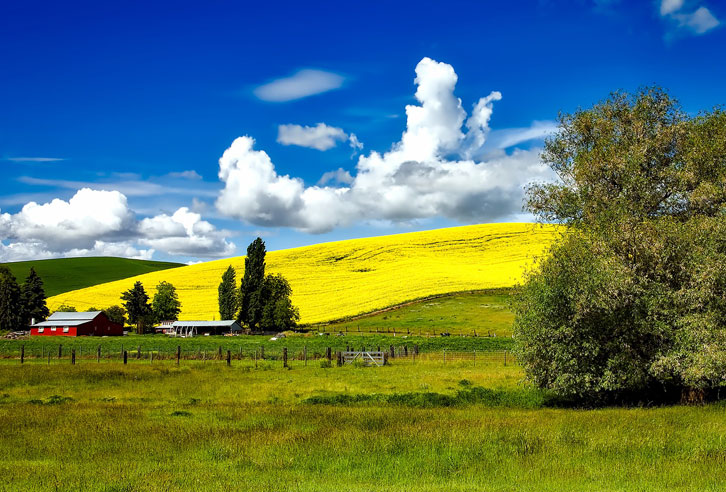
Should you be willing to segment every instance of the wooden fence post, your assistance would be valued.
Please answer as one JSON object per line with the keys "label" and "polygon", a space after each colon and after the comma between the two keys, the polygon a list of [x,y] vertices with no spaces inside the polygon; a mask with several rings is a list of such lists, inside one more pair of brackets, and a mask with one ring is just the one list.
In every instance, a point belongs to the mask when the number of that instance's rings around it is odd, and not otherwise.
{"label": "wooden fence post", "polygon": [[75,347],[71,352],[71,364],[74,365],[75,365],[76,353]]}
{"label": "wooden fence post", "polygon": [[176,360],[176,364],[179,365],[180,363],[181,351],[181,347],[179,344],[177,347]]}
{"label": "wooden fence post", "polygon": [[123,362],[125,366],[127,363],[128,358],[128,354],[127,351],[124,351],[123,354]]}
{"label": "wooden fence post", "polygon": [[307,347],[305,344],[303,350],[304,365],[307,366]]}
{"label": "wooden fence post", "polygon": [[137,357],[136,355],[137,360],[141,358],[141,347],[140,344],[137,348]]}
{"label": "wooden fence post", "polygon": [[150,359],[150,363],[153,363],[154,354],[153,350],[149,350]]}
{"label": "wooden fence post", "polygon": [[408,357],[408,349],[407,345],[404,345],[404,357]]}
{"label": "wooden fence post", "polygon": [[59,344],[58,353],[58,357],[59,359],[62,358],[62,344]]}
{"label": "wooden fence post", "polygon": [[446,349],[444,349],[443,352],[443,362],[445,365],[446,361]]}
{"label": "wooden fence post", "polygon": [[283,367],[286,368],[288,367],[288,349],[285,347],[284,346],[282,356],[283,354]]}
{"label": "wooden fence post", "polygon": [[504,366],[508,365],[507,364],[507,350],[505,350],[504,353]]}
{"label": "wooden fence post", "polygon": [[331,347],[327,347],[326,350],[326,358],[329,362],[330,361],[332,360],[331,353]]}
{"label": "wooden fence post", "polygon": [[231,350],[228,349],[227,352],[227,366],[231,366]]}
{"label": "wooden fence post", "polygon": [[395,358],[395,349],[393,345],[390,345],[389,350],[390,348],[390,356],[391,358]]}
{"label": "wooden fence post", "polygon": [[337,351],[336,353],[337,359],[337,366],[340,367],[343,365],[343,355],[341,351]]}
{"label": "wooden fence post", "polygon": [[260,346],[260,359],[263,360],[264,360],[265,356],[264,351],[264,346]]}
{"label": "wooden fence post", "polygon": [[101,352],[101,345],[98,345],[97,350],[97,362],[99,362],[100,364]]}
{"label": "wooden fence post", "polygon": [[473,357],[474,367],[476,367],[476,351],[474,348],[473,353]]}
{"label": "wooden fence post", "polygon": [[23,364],[24,362],[25,352],[25,348],[24,344],[22,345],[21,346],[20,363]]}

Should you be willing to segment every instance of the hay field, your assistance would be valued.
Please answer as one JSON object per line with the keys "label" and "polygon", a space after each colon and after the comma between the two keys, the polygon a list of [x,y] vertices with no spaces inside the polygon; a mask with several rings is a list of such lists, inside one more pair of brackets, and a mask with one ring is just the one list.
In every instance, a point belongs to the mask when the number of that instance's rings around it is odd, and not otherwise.
{"label": "hay field", "polygon": [[[437,294],[469,290],[508,287],[514,285],[535,256],[541,254],[559,233],[556,226],[521,223],[477,225],[327,243],[267,253],[267,273],[281,273],[288,279],[293,290],[293,303],[300,308],[301,323],[314,323],[342,318],[372,311],[410,300]],[[120,303],[120,295],[139,279],[151,296],[160,280],[171,282],[177,289],[182,305],[181,320],[218,319],[217,289],[223,272],[230,264],[237,269],[238,282],[243,273],[244,257],[235,257],[137,276],[70,292],[50,298],[47,303],[51,311],[61,304],[69,304],[81,311],[92,306],[101,308]]]}

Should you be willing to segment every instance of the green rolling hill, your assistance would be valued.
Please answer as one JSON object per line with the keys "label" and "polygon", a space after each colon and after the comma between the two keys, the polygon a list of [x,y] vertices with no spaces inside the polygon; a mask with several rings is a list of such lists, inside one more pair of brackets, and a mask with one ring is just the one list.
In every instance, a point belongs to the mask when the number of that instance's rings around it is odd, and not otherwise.
{"label": "green rolling hill", "polygon": [[20,284],[27,276],[32,265],[43,281],[46,294],[49,297],[70,291],[152,272],[179,267],[185,265],[177,263],[110,257],[90,257],[86,258],[68,258],[13,262],[0,264],[9,268]]}

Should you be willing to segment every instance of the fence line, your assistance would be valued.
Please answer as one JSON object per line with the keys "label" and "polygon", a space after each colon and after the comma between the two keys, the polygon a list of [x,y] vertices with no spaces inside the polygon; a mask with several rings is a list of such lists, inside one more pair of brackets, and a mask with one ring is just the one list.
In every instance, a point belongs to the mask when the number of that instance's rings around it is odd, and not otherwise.
{"label": "fence line", "polygon": [[21,345],[16,354],[5,354],[4,358],[16,359],[22,364],[31,361],[41,361],[48,364],[64,362],[73,364],[82,362],[123,361],[125,365],[129,360],[150,363],[175,360],[178,365],[181,361],[226,361],[228,366],[233,361],[272,361],[281,361],[285,367],[295,361],[302,362],[305,366],[310,361],[329,360],[327,361],[341,360],[338,354],[352,351],[385,353],[386,359],[389,363],[397,360],[415,362],[419,361],[439,362],[443,364],[460,363],[470,363],[475,366],[479,363],[500,363],[504,366],[517,363],[509,350],[450,350],[446,349],[422,352],[417,345],[410,346],[406,345],[385,347],[375,346],[358,348],[347,346],[345,350],[334,351],[329,346],[324,349],[310,350],[305,346],[294,351],[282,346],[278,351],[265,351],[264,346],[245,350],[241,347],[236,350],[219,346],[213,349],[206,347],[183,347],[179,345],[172,350],[168,347],[144,348],[140,346],[104,349],[100,344],[95,350],[71,347],[67,348],[60,343],[57,350],[44,346],[31,349]]}

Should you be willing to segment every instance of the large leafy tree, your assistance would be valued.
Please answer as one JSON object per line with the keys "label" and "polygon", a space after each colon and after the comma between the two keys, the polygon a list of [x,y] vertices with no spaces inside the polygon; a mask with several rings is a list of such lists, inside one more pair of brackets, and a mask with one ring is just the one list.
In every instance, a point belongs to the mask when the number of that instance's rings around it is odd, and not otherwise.
{"label": "large leafy tree", "polygon": [[238,310],[239,300],[236,283],[236,270],[230,265],[222,276],[222,280],[218,287],[218,299],[220,319],[225,320],[235,319]]}
{"label": "large leafy tree", "polygon": [[724,385],[726,369],[726,274],[720,265],[726,264],[726,115],[720,108],[692,117],[684,113],[676,101],[660,88],[647,88],[633,95],[618,92],[594,107],[561,117],[559,132],[546,142],[543,158],[559,176],[558,183],[534,185],[528,191],[527,208],[544,220],[567,224],[566,233],[523,284],[515,306],[515,329],[519,358],[529,378],[541,387],[591,401],[657,394],[707,393]]}
{"label": "large leafy tree", "polygon": [[152,309],[149,301],[149,297],[140,281],[137,281],[132,288],[122,293],[121,298],[123,306],[128,314],[128,320],[131,325],[136,325],[138,334],[143,334],[146,326],[150,321],[152,316]]}
{"label": "large leafy tree", "polygon": [[247,255],[245,259],[245,269],[240,288],[240,303],[238,316],[237,320],[249,326],[252,331],[256,330],[259,326],[263,313],[265,301],[263,290],[265,278],[265,262],[266,250],[264,241],[258,237],[247,247]]}
{"label": "large leafy tree", "polygon": [[46,304],[46,295],[43,286],[42,280],[32,266],[28,276],[22,286],[21,293],[21,297],[24,310],[23,313],[23,322],[28,325],[33,319],[36,322],[44,321],[50,314]]}
{"label": "large leafy tree", "polygon": [[152,303],[152,308],[153,316],[155,321],[176,321],[181,311],[181,305],[175,287],[170,283],[165,281],[161,281],[156,288]]}
{"label": "large leafy tree", "polygon": [[114,305],[107,308],[103,310],[110,320],[123,326],[125,325],[126,319],[126,313],[125,309],[118,305]]}
{"label": "large leafy tree", "polygon": [[23,326],[21,299],[21,291],[16,279],[9,269],[4,266],[0,266],[0,330],[16,330],[22,328]]}
{"label": "large leafy tree", "polygon": [[265,279],[263,293],[265,301],[260,327],[264,330],[288,330],[294,327],[299,319],[299,310],[292,303],[290,299],[292,290],[287,280],[280,275],[268,275]]}

